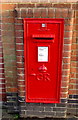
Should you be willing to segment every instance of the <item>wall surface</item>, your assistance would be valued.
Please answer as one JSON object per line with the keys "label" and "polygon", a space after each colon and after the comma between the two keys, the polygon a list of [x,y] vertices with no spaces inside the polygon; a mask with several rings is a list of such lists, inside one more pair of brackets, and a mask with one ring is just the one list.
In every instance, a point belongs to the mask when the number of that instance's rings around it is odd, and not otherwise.
{"label": "wall surface", "polygon": [[42,3],[46,2],[47,3],[54,2],[55,4],[55,2],[59,3],[60,1],[62,3],[67,2],[71,2],[69,3],[73,2],[77,2],[78,0],[15,0],[17,1],[13,0],[1,0],[1,2],[11,2],[9,3],[13,2],[12,3],[16,2],[14,3],[18,2],[23,3],[21,2],[28,3],[26,2],[31,3],[31,2],[34,3]]}
{"label": "wall surface", "polygon": [[[64,118],[68,115],[71,116],[77,116],[78,114],[78,32],[78,4],[76,3],[53,3],[49,1],[46,4],[46,0],[45,0],[45,4],[40,1],[36,0],[33,0],[31,3],[29,0],[25,2],[27,3],[3,3],[2,6],[2,28],[1,26],[2,34],[2,39],[3,51],[4,61],[5,75],[6,83],[7,103],[10,112],[20,112],[20,116],[23,117],[30,117],[34,116],[39,117],[53,117]],[[49,105],[43,104],[37,104],[29,103],[29,104],[25,102],[25,88],[24,67],[24,53],[23,55],[24,50],[23,48],[24,44],[23,39],[24,41],[23,32],[24,32],[23,27],[23,18],[63,18],[65,19],[64,28],[64,40],[63,57],[62,72],[62,76],[61,95],[60,104],[47,104]],[[19,106],[18,108],[18,104],[19,102]]]}

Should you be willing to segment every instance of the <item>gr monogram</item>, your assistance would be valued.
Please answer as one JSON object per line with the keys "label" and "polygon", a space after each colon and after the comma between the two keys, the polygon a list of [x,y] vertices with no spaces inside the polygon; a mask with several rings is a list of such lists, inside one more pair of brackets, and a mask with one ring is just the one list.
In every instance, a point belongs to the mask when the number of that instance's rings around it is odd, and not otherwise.
{"label": "gr monogram", "polygon": [[39,80],[49,81],[50,79],[50,74],[48,73],[38,73],[40,74],[36,74],[36,79]]}
{"label": "gr monogram", "polygon": [[37,73],[32,73],[31,75],[36,77],[37,80],[41,80],[48,81],[50,80],[50,74],[45,71],[47,71],[47,67],[46,67],[43,65],[38,68],[39,72],[40,73],[35,74]]}

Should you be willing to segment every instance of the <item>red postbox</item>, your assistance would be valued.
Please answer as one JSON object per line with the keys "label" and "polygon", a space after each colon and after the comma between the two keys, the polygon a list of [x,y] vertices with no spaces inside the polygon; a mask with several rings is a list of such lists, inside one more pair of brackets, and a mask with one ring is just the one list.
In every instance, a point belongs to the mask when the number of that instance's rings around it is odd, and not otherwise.
{"label": "red postbox", "polygon": [[61,84],[60,86],[61,80],[61,76],[62,58],[62,54],[63,38],[64,24],[64,20],[62,19],[53,19],[45,18],[47,19],[41,18],[25,18],[24,21],[24,49],[25,67],[25,72],[26,90],[26,102],[52,103],[59,103],[60,99],[60,90]]}

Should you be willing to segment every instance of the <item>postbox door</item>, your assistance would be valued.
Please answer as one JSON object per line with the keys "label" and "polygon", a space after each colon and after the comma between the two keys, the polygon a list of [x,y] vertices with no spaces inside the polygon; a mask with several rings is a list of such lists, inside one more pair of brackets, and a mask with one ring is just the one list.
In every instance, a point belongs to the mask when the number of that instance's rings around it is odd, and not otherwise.
{"label": "postbox door", "polygon": [[63,20],[49,19],[44,19],[46,20],[40,19],[24,19],[24,45],[25,67],[25,71],[26,89],[26,102],[33,102],[50,103],[58,103],[60,98],[60,92],[61,74],[62,53],[63,29]]}

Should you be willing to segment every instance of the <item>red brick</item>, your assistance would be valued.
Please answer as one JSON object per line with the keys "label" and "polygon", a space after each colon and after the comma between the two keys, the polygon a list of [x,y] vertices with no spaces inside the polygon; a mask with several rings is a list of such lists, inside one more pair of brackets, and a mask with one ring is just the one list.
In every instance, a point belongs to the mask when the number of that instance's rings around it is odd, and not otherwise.
{"label": "red brick", "polygon": [[16,51],[16,55],[19,56],[24,56],[24,51]]}
{"label": "red brick", "polygon": [[71,67],[76,67],[77,65],[77,63],[75,62],[71,62]]}
{"label": "red brick", "polygon": [[61,88],[61,92],[67,92],[68,90],[68,88]]}
{"label": "red brick", "polygon": [[23,41],[24,43],[23,38],[16,38],[16,43],[23,43]]}
{"label": "red brick", "polygon": [[76,4],[72,4],[72,9],[76,10],[77,9],[78,11],[78,4],[74,3]]}
{"label": "red brick", "polygon": [[61,16],[61,8],[60,10],[59,8],[55,10],[55,16],[56,18],[60,18]]}
{"label": "red brick", "polygon": [[64,51],[63,56],[64,57],[70,57],[71,53],[72,52],[68,52]]}
{"label": "red brick", "polygon": [[0,66],[0,68],[4,68],[4,64],[1,63]]}
{"label": "red brick", "polygon": [[10,31],[6,30],[7,31],[2,31],[2,36],[4,37],[5,36],[10,37],[14,36],[14,31]]}
{"label": "red brick", "polygon": [[0,88],[5,89],[5,84],[0,84]]}
{"label": "red brick", "polygon": [[74,36],[73,34],[74,37],[78,37],[78,31],[74,32]]}
{"label": "red brick", "polygon": [[51,18],[55,17],[55,10],[50,8],[48,8],[48,17]]}
{"label": "red brick", "polygon": [[1,69],[0,67],[0,73],[4,73],[4,69]]}
{"label": "red brick", "polygon": [[76,78],[76,74],[75,73],[71,73],[70,76],[70,78]]}
{"label": "red brick", "polygon": [[61,99],[63,98],[67,98],[68,94],[65,94],[61,93],[61,97],[60,95]]}
{"label": "red brick", "polygon": [[64,27],[65,31],[69,31],[73,30],[73,25],[65,25]]}
{"label": "red brick", "polygon": [[76,16],[78,16],[78,11],[76,11]]}
{"label": "red brick", "polygon": [[25,96],[25,92],[21,92],[23,91],[19,92],[18,93],[18,94],[20,97]]}
{"label": "red brick", "polygon": [[2,30],[14,30],[14,25],[12,24],[2,24]]}
{"label": "red brick", "polygon": [[18,4],[18,8],[30,8],[28,7],[34,8],[35,6],[35,4],[30,3],[26,4],[27,3],[23,4]]}
{"label": "red brick", "polygon": [[15,9],[11,10],[8,9],[8,11],[2,11],[2,17],[8,17],[12,18],[15,17],[14,10]]}
{"label": "red brick", "polygon": [[72,43],[72,39],[64,39],[64,44],[71,44]]}
{"label": "red brick", "polygon": [[68,17],[71,18],[75,17],[75,12],[73,10],[69,9],[68,12]]}
{"label": "red brick", "polygon": [[45,9],[41,9],[41,17],[43,18],[47,18],[47,10]]}
{"label": "red brick", "polygon": [[65,21],[65,25],[66,24],[72,25],[71,24],[73,25],[74,18],[70,18],[72,19],[67,19],[63,20]]}
{"label": "red brick", "polygon": [[3,55],[4,54],[0,53],[0,57],[3,57]]}
{"label": "red brick", "polygon": [[74,85],[70,84],[69,87],[69,89],[76,89],[78,86],[78,85]]}
{"label": "red brick", "polygon": [[65,63],[70,63],[70,58],[64,58],[63,61]]}
{"label": "red brick", "polygon": [[5,77],[4,79],[0,78],[0,82],[3,83],[5,83]]}
{"label": "red brick", "polygon": [[70,71],[71,70],[64,70],[62,73],[62,75],[69,75]]}
{"label": "red brick", "polygon": [[34,15],[33,13],[34,18],[42,17],[41,16],[41,10],[39,9],[34,9]]}
{"label": "red brick", "polygon": [[21,31],[16,31],[16,37],[23,37],[23,32]]}
{"label": "red brick", "polygon": [[[3,44],[4,49],[5,48],[9,48],[7,49],[11,50],[15,48],[15,45],[13,44],[6,43],[8,44]],[[8,52],[10,52],[9,50]]]}
{"label": "red brick", "polygon": [[43,4],[40,3],[35,5],[37,6],[35,7],[44,7],[42,8],[47,7],[52,7],[52,3],[43,3],[45,4],[41,3]]}
{"label": "red brick", "polygon": [[75,55],[71,56],[71,60],[74,61],[78,61],[78,56],[73,56]]}
{"label": "red brick", "polygon": [[75,30],[78,30],[78,25],[76,25],[75,28]]}
{"label": "red brick", "polygon": [[[78,78],[78,74],[76,72],[76,78]],[[78,81],[75,82],[78,83]]]}
{"label": "red brick", "polygon": [[2,17],[2,23],[14,23],[14,18],[8,18],[4,17],[3,19]]}
{"label": "red brick", "polygon": [[28,8],[27,14],[26,17],[28,18],[32,18],[33,16],[33,12],[31,8]]}
{"label": "red brick", "polygon": [[68,14],[68,9],[62,9],[61,14],[61,15],[63,18],[68,17],[69,17]]}
{"label": "red brick", "polygon": [[15,22],[16,23],[17,23],[20,24],[18,23],[23,24],[23,19],[17,19],[16,17]]}
{"label": "red brick", "polygon": [[71,19],[73,19],[73,22],[74,24],[78,24],[78,19],[76,17]]}
{"label": "red brick", "polygon": [[[7,88],[10,87],[14,86],[13,85],[13,82],[9,81],[6,83]],[[16,86],[16,85],[15,84],[15,86]]]}
{"label": "red brick", "polygon": [[69,45],[64,45],[64,49],[63,47],[64,51],[70,51],[71,49],[71,44]]}
{"label": "red brick", "polygon": [[24,74],[24,69],[19,69],[19,67],[17,71],[18,73],[19,74]]}
{"label": "red brick", "polygon": [[73,50],[77,48],[78,48],[78,45],[76,44],[72,44],[72,48]]}
{"label": "red brick", "polygon": [[72,37],[72,31],[68,31],[70,32],[65,32],[64,34],[64,38],[65,37],[67,38]]}
{"label": "red brick", "polygon": [[18,85],[25,85],[25,81],[18,81]]}
{"label": "red brick", "polygon": [[17,62],[23,62],[24,61],[24,57],[22,56],[18,56],[17,58]]}
{"label": "red brick", "polygon": [[78,93],[78,90],[69,90],[69,93],[67,94],[74,95]]}
{"label": "red brick", "polygon": [[76,37],[73,37],[72,42],[75,43],[76,43]]}
{"label": "red brick", "polygon": [[69,81],[69,76],[65,77],[62,77],[62,81]]}
{"label": "red brick", "polygon": [[0,89],[0,92],[6,92],[6,90],[4,89]]}
{"label": "red brick", "polygon": [[20,75],[22,76],[18,75],[18,80],[24,80],[24,75]]}
{"label": "red brick", "polygon": [[16,43],[16,49],[19,50],[23,50],[23,47],[25,46],[21,45],[17,45]]}
{"label": "red brick", "polygon": [[15,17],[15,13],[13,9],[12,11],[9,11],[9,17]]}
{"label": "red brick", "polygon": [[9,17],[9,11],[2,11],[2,17]]}
{"label": "red brick", "polygon": [[70,64],[64,64],[63,67],[63,69],[70,69]]}
{"label": "red brick", "polygon": [[21,18],[25,18],[26,16],[26,9],[21,9]]}
{"label": "red brick", "polygon": [[71,4],[57,4],[55,3],[54,2],[53,7],[60,8],[71,8]]}
{"label": "red brick", "polygon": [[2,10],[9,10],[7,9],[12,10],[16,7],[16,4],[2,4]]}
{"label": "red brick", "polygon": [[72,66],[71,71],[72,72],[76,73],[77,72],[77,68],[73,68]]}
{"label": "red brick", "polygon": [[78,34],[76,31],[73,31],[73,37],[77,37],[77,33]]}
{"label": "red brick", "polygon": [[78,51],[76,50],[72,50],[71,55],[78,55]]}
{"label": "red brick", "polygon": [[68,86],[68,82],[63,82],[61,83],[62,87],[67,87]]}
{"label": "red brick", "polygon": [[21,91],[25,91],[25,87],[21,86],[18,86],[18,90]]}
{"label": "red brick", "polygon": [[6,94],[4,93],[2,94],[0,94],[0,101],[5,101],[6,103]]}
{"label": "red brick", "polygon": [[17,88],[6,88],[6,91],[9,92],[17,92]]}
{"label": "red brick", "polygon": [[15,30],[23,30],[24,28],[24,26],[22,25],[15,25]]}
{"label": "red brick", "polygon": [[76,83],[76,79],[72,78],[71,78],[69,82],[70,83]]}
{"label": "red brick", "polygon": [[22,63],[17,63],[17,67],[20,68],[24,68],[24,64]]}
{"label": "red brick", "polygon": [[3,58],[0,58],[0,63],[3,63]]}

